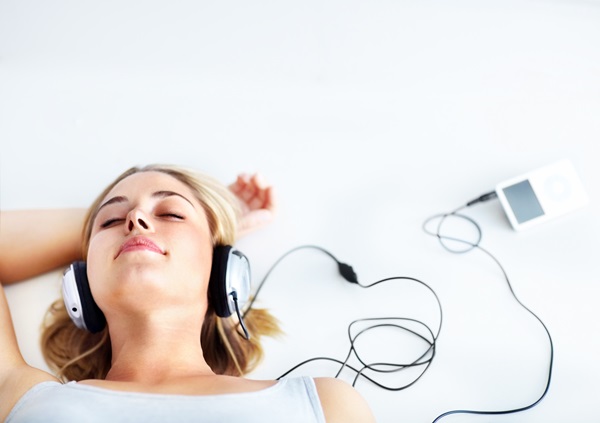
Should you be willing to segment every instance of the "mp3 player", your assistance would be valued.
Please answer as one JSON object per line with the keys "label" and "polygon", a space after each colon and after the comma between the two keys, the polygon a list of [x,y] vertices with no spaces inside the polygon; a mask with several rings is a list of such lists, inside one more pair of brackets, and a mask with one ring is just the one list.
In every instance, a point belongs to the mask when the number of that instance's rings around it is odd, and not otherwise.
{"label": "mp3 player", "polygon": [[580,178],[569,160],[562,160],[558,162],[510,179],[497,185],[496,192],[501,203],[512,226],[516,230],[522,230],[586,206],[589,200]]}

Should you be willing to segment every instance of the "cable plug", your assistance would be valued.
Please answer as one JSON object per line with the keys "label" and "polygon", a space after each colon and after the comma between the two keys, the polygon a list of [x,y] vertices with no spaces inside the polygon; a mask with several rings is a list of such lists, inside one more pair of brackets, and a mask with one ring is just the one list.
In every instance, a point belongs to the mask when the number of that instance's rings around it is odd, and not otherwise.
{"label": "cable plug", "polygon": [[482,202],[484,202],[497,198],[497,194],[496,191],[492,191],[482,195],[475,199],[468,202],[466,206],[469,207],[475,204]]}

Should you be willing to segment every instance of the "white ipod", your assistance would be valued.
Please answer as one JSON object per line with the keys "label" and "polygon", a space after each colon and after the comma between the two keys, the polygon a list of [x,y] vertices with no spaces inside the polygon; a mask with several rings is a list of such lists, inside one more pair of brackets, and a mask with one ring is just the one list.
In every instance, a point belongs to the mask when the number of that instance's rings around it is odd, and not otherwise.
{"label": "white ipod", "polygon": [[565,159],[558,162],[510,179],[497,185],[496,192],[501,203],[512,226],[516,230],[521,230],[584,207],[589,201],[587,194],[581,181],[571,162]]}

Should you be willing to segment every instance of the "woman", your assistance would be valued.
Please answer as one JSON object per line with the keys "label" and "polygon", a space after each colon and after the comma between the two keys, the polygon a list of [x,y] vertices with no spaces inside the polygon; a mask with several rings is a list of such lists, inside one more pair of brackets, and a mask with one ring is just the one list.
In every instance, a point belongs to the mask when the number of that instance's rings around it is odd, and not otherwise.
{"label": "woman", "polygon": [[[44,353],[51,366],[57,368],[62,379],[76,380],[62,385],[54,375],[27,365],[20,354],[3,290],[0,295],[0,419],[10,422],[154,421],[327,422],[373,422],[373,417],[364,400],[346,383],[330,378],[293,378],[281,381],[252,380],[241,377],[260,357],[260,346],[241,337],[235,320],[216,318],[207,294],[214,246],[234,243],[238,222],[241,232],[251,230],[262,217],[271,215],[274,207],[271,190],[257,178],[241,177],[227,190],[207,178],[197,178],[188,172],[173,167],[150,166],[127,171],[105,190],[90,209],[85,222],[83,243],[78,237],[78,227],[84,220],[83,212],[76,210],[2,213],[0,233],[0,278],[5,284],[25,279],[80,258],[79,249],[82,245],[89,283],[95,301],[104,314],[107,324],[102,334],[92,335],[75,328],[56,307],[43,336]],[[248,313],[247,322],[254,339],[273,332],[275,327],[267,314],[257,312],[258,322]],[[245,209],[237,222],[230,191],[236,195]]]}

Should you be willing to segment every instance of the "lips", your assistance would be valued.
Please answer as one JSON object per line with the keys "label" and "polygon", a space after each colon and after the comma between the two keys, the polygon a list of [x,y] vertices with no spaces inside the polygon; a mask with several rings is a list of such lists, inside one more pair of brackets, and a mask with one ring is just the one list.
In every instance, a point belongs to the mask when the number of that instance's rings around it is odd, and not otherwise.
{"label": "lips", "polygon": [[152,241],[149,239],[144,237],[138,236],[129,239],[122,244],[115,258],[126,252],[141,251],[148,251],[153,252],[164,255],[165,251],[159,247]]}

